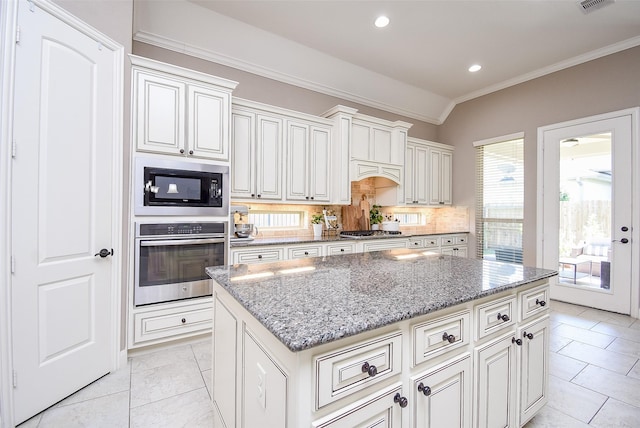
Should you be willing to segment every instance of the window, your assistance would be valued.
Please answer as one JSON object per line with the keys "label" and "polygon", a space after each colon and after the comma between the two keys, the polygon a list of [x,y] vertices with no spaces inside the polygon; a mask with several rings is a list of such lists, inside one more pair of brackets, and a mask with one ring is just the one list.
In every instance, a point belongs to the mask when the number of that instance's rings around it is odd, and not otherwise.
{"label": "window", "polygon": [[414,226],[421,225],[421,216],[419,213],[405,212],[395,212],[393,215],[394,218],[399,221],[401,225],[410,225]]}
{"label": "window", "polygon": [[523,140],[524,134],[520,133],[500,138],[482,141],[474,143],[476,150],[476,194],[478,199],[476,205],[476,214],[477,258],[522,263],[522,240],[524,207],[524,171]]}
{"label": "window", "polygon": [[304,220],[305,213],[296,211],[256,211],[252,210],[249,215],[249,222],[259,228],[270,229],[285,229],[302,228],[305,223]]}

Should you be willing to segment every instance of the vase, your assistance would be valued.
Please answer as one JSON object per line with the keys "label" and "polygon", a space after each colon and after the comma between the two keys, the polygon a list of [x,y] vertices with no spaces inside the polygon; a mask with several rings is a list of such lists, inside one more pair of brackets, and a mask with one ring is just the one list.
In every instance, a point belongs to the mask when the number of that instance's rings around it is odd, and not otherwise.
{"label": "vase", "polygon": [[371,230],[379,230],[379,224],[371,224]]}
{"label": "vase", "polygon": [[323,226],[322,224],[312,224],[314,237],[320,237],[322,236]]}

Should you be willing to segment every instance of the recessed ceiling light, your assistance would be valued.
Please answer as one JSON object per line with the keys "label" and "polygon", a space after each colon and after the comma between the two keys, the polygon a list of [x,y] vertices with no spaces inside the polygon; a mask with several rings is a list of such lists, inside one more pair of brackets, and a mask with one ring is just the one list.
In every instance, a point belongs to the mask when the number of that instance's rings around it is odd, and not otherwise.
{"label": "recessed ceiling light", "polygon": [[468,70],[470,72],[475,72],[479,71],[482,67],[481,65],[475,64],[471,66],[470,66]]}
{"label": "recessed ceiling light", "polygon": [[383,15],[382,15],[377,18],[376,19],[374,23],[376,27],[381,28],[386,27],[389,23],[390,22],[389,18]]}

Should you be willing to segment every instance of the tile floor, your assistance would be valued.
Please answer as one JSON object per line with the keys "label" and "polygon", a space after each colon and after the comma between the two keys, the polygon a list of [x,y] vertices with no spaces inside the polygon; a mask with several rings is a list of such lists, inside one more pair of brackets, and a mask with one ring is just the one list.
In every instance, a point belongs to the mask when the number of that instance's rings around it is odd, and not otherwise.
{"label": "tile floor", "polygon": [[[551,305],[551,342],[549,403],[525,428],[640,427],[640,320],[621,315],[554,301]],[[105,428],[181,427],[192,428],[214,426],[210,401],[211,354],[210,340],[137,356],[130,359],[128,366],[99,380],[22,424],[20,428],[78,427]]]}

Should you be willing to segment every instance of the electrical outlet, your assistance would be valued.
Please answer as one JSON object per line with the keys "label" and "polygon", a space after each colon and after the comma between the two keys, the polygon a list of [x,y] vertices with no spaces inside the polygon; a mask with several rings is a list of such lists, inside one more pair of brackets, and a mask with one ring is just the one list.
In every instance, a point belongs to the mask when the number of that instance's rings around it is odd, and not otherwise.
{"label": "electrical outlet", "polygon": [[259,402],[263,409],[266,409],[266,372],[261,365],[257,362],[257,398]]}

